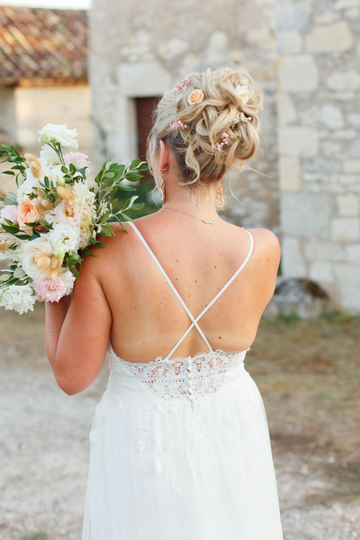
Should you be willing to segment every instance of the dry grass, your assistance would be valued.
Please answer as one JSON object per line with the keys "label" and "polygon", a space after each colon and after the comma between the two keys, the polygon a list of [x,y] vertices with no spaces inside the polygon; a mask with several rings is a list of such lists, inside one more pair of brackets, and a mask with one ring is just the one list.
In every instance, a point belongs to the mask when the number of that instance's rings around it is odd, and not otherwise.
{"label": "dry grass", "polygon": [[247,367],[260,389],[266,404],[275,458],[284,464],[292,455],[311,473],[318,473],[331,481],[331,491],[318,494],[316,502],[329,502],[332,498],[351,500],[360,496],[360,402],[359,398],[360,376],[360,318],[335,313],[314,321],[301,321],[292,316],[274,321],[263,320],[256,341],[247,359]]}
{"label": "dry grass", "polygon": [[[323,480],[326,487],[308,495],[308,503],[328,503],[334,500],[351,501],[360,498],[360,401],[359,397],[360,379],[360,318],[335,314],[312,321],[301,321],[292,316],[274,321],[263,320],[256,341],[247,357],[246,366],[258,385],[264,399],[269,421],[275,461],[280,468],[298,474],[305,473]],[[40,304],[34,312],[20,317],[13,313],[0,310],[0,362],[16,367],[25,366],[35,369],[48,369],[43,340],[44,310]]]}

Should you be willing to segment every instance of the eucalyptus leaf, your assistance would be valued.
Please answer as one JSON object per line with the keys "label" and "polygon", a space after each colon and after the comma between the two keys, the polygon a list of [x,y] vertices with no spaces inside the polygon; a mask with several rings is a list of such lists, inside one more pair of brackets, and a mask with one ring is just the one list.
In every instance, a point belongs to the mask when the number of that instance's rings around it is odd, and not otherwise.
{"label": "eucalyptus leaf", "polygon": [[26,274],[22,268],[20,267],[19,267],[15,270],[14,275],[14,277],[19,278],[25,277],[26,275]]}

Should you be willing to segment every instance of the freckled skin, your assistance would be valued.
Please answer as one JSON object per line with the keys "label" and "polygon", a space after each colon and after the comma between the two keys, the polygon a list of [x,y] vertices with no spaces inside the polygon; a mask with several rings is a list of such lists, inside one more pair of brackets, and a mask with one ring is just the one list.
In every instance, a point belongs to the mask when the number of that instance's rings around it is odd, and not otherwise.
{"label": "freckled skin", "polygon": [[[68,393],[77,393],[89,386],[100,372],[110,339],[116,354],[130,362],[147,362],[158,356],[166,356],[191,323],[190,319],[133,230],[126,233],[119,227],[116,231],[116,238],[100,237],[106,248],[91,248],[96,258],[85,256],[80,280],[76,282],[71,298],[66,298],[56,305],[47,306],[46,339],[48,356],[59,385]],[[155,214],[137,220],[136,224],[165,270],[194,317],[198,316],[239,267],[248,253],[250,242],[248,232],[219,219],[215,230],[208,228],[199,222],[160,211]],[[252,233],[254,240],[254,251],[245,268],[203,317],[199,324],[214,350],[220,347],[230,351],[247,349],[254,340],[261,315],[272,295],[274,289],[280,256],[278,241],[270,231],[254,229]],[[176,356],[191,356],[208,350],[198,332],[193,327],[176,352]],[[189,295],[188,290],[192,283],[196,284],[196,291]]]}

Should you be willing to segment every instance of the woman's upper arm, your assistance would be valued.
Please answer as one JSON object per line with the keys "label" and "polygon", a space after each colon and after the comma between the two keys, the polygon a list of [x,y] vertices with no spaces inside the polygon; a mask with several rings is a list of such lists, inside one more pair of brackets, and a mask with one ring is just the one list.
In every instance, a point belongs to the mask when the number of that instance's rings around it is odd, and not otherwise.
{"label": "woman's upper arm", "polygon": [[256,284],[256,289],[259,302],[262,306],[263,310],[267,306],[274,292],[281,254],[280,245],[276,235],[269,230],[265,229],[257,229],[252,231],[254,238],[254,251],[257,277]]}
{"label": "woman's upper arm", "polygon": [[89,386],[95,379],[101,370],[109,343],[112,321],[111,311],[99,278],[99,273],[104,262],[101,255],[106,256],[103,250],[97,250],[98,258],[85,257],[80,275],[80,279],[76,281],[67,313],[60,333],[56,356],[56,362],[59,369],[57,379],[60,387],[70,394],[80,392]]}

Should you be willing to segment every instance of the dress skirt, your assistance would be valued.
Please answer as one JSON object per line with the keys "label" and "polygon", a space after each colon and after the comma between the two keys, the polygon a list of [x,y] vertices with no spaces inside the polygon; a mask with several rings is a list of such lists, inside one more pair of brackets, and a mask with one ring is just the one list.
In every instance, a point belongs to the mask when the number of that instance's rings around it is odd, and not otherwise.
{"label": "dress skirt", "polygon": [[265,410],[258,388],[243,366],[246,352],[226,353],[220,351],[164,361],[160,358],[145,364],[127,362],[117,357],[110,346],[109,352],[110,376],[107,388],[96,412],[90,436],[90,462],[82,540],[282,540],[282,534],[277,489]]}

